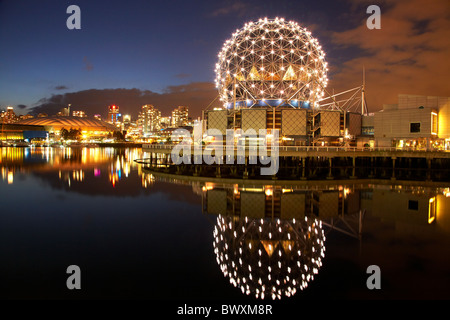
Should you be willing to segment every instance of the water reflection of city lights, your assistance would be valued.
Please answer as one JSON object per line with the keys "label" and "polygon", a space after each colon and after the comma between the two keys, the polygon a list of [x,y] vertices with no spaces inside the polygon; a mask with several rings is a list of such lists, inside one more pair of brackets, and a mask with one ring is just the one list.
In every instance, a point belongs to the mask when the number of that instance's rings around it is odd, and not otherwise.
{"label": "water reflection of city lights", "polygon": [[12,171],[9,171],[7,175],[7,180],[8,184],[13,184],[14,178],[13,180],[14,175]]}
{"label": "water reflection of city lights", "polygon": [[445,188],[443,191],[443,195],[446,197],[450,197],[450,188]]}
{"label": "water reflection of city lights", "polygon": [[263,299],[267,297],[274,299],[293,296],[299,290],[305,289],[321,268],[325,250],[325,237],[321,221],[305,218],[300,220],[260,219],[229,217],[219,215],[213,234],[214,238],[213,244],[217,262],[225,277],[229,278],[230,283],[237,287],[246,295],[252,294],[257,298]]}
{"label": "water reflection of city lights", "polygon": [[[0,163],[2,166],[2,179],[7,182],[13,183],[14,172],[18,170],[31,170],[35,168],[46,164],[56,169],[57,174],[59,179],[65,181],[69,187],[76,181],[81,182],[86,181],[86,175],[93,173],[94,177],[101,177],[102,164],[108,169],[110,182],[114,186],[123,178],[128,178],[132,170],[136,168],[139,175],[143,174],[139,167],[133,160],[141,156],[140,149],[91,148],[49,147],[17,148],[8,147],[0,149]],[[9,163],[14,163],[15,167],[7,168]],[[88,167],[94,165],[93,169]],[[34,161],[27,161],[32,158]]]}
{"label": "water reflection of city lights", "polygon": [[142,182],[142,186],[145,188],[147,188],[155,183],[155,176],[154,178],[153,174],[142,174],[141,177]]}

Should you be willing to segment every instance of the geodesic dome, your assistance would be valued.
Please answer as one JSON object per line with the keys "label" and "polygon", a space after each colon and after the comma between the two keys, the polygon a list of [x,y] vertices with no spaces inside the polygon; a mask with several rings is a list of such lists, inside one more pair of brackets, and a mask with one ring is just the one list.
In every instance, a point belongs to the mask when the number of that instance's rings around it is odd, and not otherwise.
{"label": "geodesic dome", "polygon": [[225,42],[221,51],[218,56],[219,60],[215,67],[216,75],[215,83],[219,91],[220,99],[226,108],[241,107],[266,106],[280,106],[307,107],[318,105],[318,100],[324,96],[324,89],[327,85],[327,64],[325,60],[325,55],[317,39],[313,38],[310,31],[291,21],[287,22],[283,19],[266,19],[255,22],[249,22],[234,33],[230,39]]}

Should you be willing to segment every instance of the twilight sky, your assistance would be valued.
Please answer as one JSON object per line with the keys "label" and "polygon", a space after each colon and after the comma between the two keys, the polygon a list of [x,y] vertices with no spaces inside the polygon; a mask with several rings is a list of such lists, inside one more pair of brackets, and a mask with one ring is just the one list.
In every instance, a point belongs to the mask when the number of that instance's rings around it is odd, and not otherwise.
{"label": "twilight sky", "polygon": [[[323,46],[330,69],[328,90],[336,92],[352,88],[361,84],[363,65],[366,70],[366,86],[369,111],[379,110],[383,103],[396,103],[398,93],[450,96],[449,74],[450,70],[450,2],[446,0],[399,0],[395,1],[319,0],[311,1],[275,0],[178,1],[134,0],[122,1],[74,0],[70,1],[42,0],[0,0],[0,109],[12,104],[18,114],[45,112],[51,115],[70,103],[73,109],[83,109],[90,115],[97,113],[106,114],[108,104],[119,104],[122,113],[129,113],[135,118],[142,104],[154,104],[166,116],[177,105],[189,105],[193,116],[199,116],[201,109],[206,108],[218,94],[214,86],[214,68],[219,50],[232,33],[249,21],[264,18],[284,17],[308,28]],[[368,15],[365,10],[371,3],[381,7],[381,30],[370,30],[365,26]],[[81,10],[81,30],[70,30],[66,28],[67,6],[77,4]]]}

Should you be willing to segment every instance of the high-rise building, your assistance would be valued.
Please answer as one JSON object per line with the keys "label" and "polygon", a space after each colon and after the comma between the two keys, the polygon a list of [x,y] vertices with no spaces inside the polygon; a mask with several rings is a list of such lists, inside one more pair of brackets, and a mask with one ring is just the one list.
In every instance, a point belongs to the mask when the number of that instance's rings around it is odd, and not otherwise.
{"label": "high-rise building", "polygon": [[188,123],[189,118],[188,113],[188,107],[184,106],[178,106],[177,108],[172,111],[172,127],[177,127],[186,126]]}
{"label": "high-rise building", "polygon": [[123,116],[123,124],[122,129],[124,130],[128,130],[129,126],[130,128],[131,122],[131,116],[127,114]]}
{"label": "high-rise building", "polygon": [[160,121],[160,127],[161,129],[165,129],[171,126],[171,118],[172,120],[171,116],[166,116],[168,117],[161,117],[159,123]]}
{"label": "high-rise building", "polygon": [[115,125],[121,121],[121,115],[119,111],[119,106],[114,105],[110,105],[112,106],[109,106],[108,118],[107,122],[111,123]]}
{"label": "high-rise building", "polygon": [[57,116],[70,116],[70,109],[71,103],[70,105],[69,103],[67,108],[62,108],[57,114]]}
{"label": "high-rise building", "polygon": [[153,132],[157,131],[161,129],[160,124],[161,112],[152,105],[144,105],[143,107],[142,105],[142,110],[139,114],[139,118],[138,120],[139,124],[142,128],[142,134],[144,135],[148,135]]}
{"label": "high-rise building", "polygon": [[13,107],[9,106],[8,106],[6,111],[2,111],[1,114],[2,122],[5,123],[13,123],[19,120],[18,116],[14,113]]}

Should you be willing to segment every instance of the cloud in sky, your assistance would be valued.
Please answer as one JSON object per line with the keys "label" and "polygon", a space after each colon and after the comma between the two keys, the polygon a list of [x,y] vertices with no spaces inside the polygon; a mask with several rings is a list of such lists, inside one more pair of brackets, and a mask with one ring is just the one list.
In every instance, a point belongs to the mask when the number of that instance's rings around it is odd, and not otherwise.
{"label": "cloud in sky", "polygon": [[395,2],[390,1],[380,4],[381,12],[381,30],[369,30],[366,26],[367,15],[355,28],[339,32],[333,32],[332,37],[334,44],[342,49],[354,49],[362,53],[338,66],[331,66],[334,75],[329,84],[338,90],[355,87],[361,84],[363,65],[366,71],[366,90],[370,112],[380,110],[383,103],[396,103],[398,94],[402,93],[427,95],[450,96],[450,88],[448,80],[448,73],[450,69],[450,7],[447,0],[399,0]]}
{"label": "cloud in sky", "polygon": [[55,86],[54,89],[55,90],[64,90],[68,89],[68,87],[64,85],[57,85],[59,86]]}
{"label": "cloud in sky", "polygon": [[201,111],[211,104],[218,95],[217,90],[213,84],[208,82],[197,82],[184,85],[174,86],[170,86],[165,89],[163,93],[158,93],[147,90],[141,90],[136,88],[128,89],[123,88],[111,89],[93,89],[54,95],[50,97],[41,99],[29,111],[34,114],[45,113],[53,115],[71,103],[71,110],[84,110],[90,116],[97,114],[106,115],[108,105],[115,104],[119,106],[121,112],[136,117],[142,106],[146,104],[151,104],[161,110],[163,116],[170,115],[172,110],[176,107],[181,105],[190,107],[190,114],[194,117],[201,116]]}
{"label": "cloud in sky", "polygon": [[178,73],[180,74],[176,74],[175,77],[179,79],[185,79],[191,77],[191,74],[183,73]]}
{"label": "cloud in sky", "polygon": [[227,4],[213,11],[210,15],[212,17],[225,16],[230,14],[234,14],[234,15],[239,17],[243,15],[245,10],[248,8],[248,4],[245,3],[240,1],[238,1],[231,3],[227,3]]}

